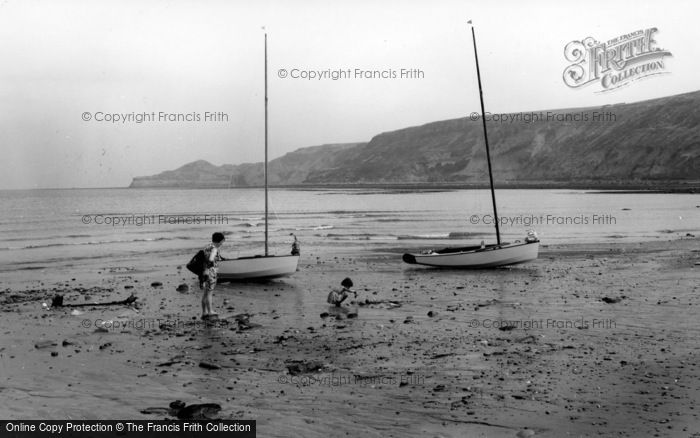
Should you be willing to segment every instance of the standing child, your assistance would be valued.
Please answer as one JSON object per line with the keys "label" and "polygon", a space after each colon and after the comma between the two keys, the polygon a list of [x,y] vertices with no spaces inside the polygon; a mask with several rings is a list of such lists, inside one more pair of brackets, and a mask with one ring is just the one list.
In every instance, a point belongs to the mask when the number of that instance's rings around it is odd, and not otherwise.
{"label": "standing child", "polygon": [[300,255],[300,245],[298,240],[296,236],[292,233],[291,235],[294,237],[294,241],[292,244],[291,255],[295,255],[296,256]]}
{"label": "standing child", "polygon": [[336,307],[340,307],[343,302],[347,299],[350,293],[354,294],[355,298],[357,298],[357,292],[351,289],[353,287],[353,283],[350,278],[346,277],[341,283],[342,289],[338,290],[335,289],[330,292],[327,298],[327,302],[330,304],[334,304]]}
{"label": "standing child", "polygon": [[202,319],[205,320],[217,318],[218,314],[212,311],[212,295],[217,282],[218,268],[218,261],[223,260],[219,250],[225,239],[224,234],[217,232],[212,235],[212,243],[208,244],[204,249],[206,263],[204,271],[200,279],[200,287],[203,291],[202,299],[201,303],[202,307]]}

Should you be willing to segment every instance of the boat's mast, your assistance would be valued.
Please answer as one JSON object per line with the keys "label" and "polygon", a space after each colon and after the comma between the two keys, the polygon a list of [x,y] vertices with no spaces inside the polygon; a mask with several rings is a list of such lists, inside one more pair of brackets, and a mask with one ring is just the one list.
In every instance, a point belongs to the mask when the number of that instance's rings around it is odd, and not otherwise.
{"label": "boat's mast", "polygon": [[486,122],[482,88],[478,59],[474,28],[472,25],[471,29],[472,33],[475,57],[480,98],[482,119],[485,142],[488,167],[491,193],[493,208],[497,239],[497,244],[500,245],[501,243],[500,237],[499,222],[497,211],[491,164]]}
{"label": "boat's mast", "polygon": [[265,256],[268,256],[268,115],[267,72],[267,35],[265,32],[265,47],[264,52],[265,56],[264,69],[265,69],[264,82],[265,115],[265,154],[264,173],[265,195]]}

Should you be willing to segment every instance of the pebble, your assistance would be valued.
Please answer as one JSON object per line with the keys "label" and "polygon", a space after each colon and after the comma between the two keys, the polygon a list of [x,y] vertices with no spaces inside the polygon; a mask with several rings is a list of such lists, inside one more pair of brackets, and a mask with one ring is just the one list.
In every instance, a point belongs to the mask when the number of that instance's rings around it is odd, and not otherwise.
{"label": "pebble", "polygon": [[200,362],[199,365],[200,369],[201,368],[212,370],[217,370],[222,368],[218,365],[206,362]]}
{"label": "pebble", "polygon": [[180,419],[211,419],[221,410],[221,406],[219,404],[211,403],[204,404],[194,404],[183,407],[185,408],[180,409],[176,416]]}
{"label": "pebble", "polygon": [[180,400],[178,400],[171,402],[169,405],[170,408],[179,410],[184,408],[186,405],[185,403]]}
{"label": "pebble", "polygon": [[57,346],[57,343],[53,341],[48,340],[46,341],[40,341],[35,344],[35,348],[40,349],[56,346]]}
{"label": "pebble", "polygon": [[324,366],[323,362],[312,360],[308,361],[300,360],[291,360],[287,362],[286,367],[290,375],[296,376],[296,375],[320,371]]}

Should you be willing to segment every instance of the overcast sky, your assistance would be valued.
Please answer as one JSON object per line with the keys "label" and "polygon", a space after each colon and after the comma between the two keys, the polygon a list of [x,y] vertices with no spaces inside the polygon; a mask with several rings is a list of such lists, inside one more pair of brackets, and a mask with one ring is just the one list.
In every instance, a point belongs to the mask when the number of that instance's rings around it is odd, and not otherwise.
{"label": "overcast sky", "polygon": [[[170,0],[110,1],[0,0],[0,189],[71,187],[127,187],[133,177],[159,173],[201,158],[218,165],[263,161],[263,29],[268,33],[270,125],[270,156],[274,158],[301,147],[330,143],[366,141],[378,133],[466,115],[480,109],[468,19],[472,19],[476,29],[487,112],[510,112],[576,107],[635,101],[700,90],[700,26],[696,25],[700,7],[693,1],[569,1],[367,1],[186,1]],[[562,73],[570,63],[563,57],[565,44],[588,37],[603,41],[656,26],[655,42],[674,56],[664,58],[667,74],[651,77],[603,94],[598,85],[572,89],[563,84]],[[422,78],[311,80],[289,77],[303,70],[379,70],[400,72],[401,68],[422,70]],[[148,114],[157,113],[200,115],[200,121],[125,123],[98,122],[99,113]],[[204,121],[206,111],[226,113],[228,121]],[[288,77],[279,77],[280,68],[287,70]]]}

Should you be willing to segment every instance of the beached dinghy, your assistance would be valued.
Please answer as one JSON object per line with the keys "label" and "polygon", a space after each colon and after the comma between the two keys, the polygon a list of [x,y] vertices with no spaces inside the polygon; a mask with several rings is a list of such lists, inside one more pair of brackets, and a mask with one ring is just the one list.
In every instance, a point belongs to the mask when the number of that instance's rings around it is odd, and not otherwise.
{"label": "beached dinghy", "polygon": [[529,231],[527,237],[523,242],[505,243],[501,242],[491,163],[488,141],[484,106],[474,29],[471,27],[472,33],[480,97],[483,127],[485,142],[491,193],[496,231],[497,243],[493,244],[456,248],[447,248],[439,250],[430,250],[415,254],[408,253],[403,255],[403,261],[409,264],[418,264],[436,267],[455,268],[490,268],[521,263],[537,259],[539,246],[539,239],[534,231]]}
{"label": "beached dinghy", "polygon": [[539,241],[533,233],[528,235],[524,242],[503,243],[478,246],[425,251],[419,254],[403,254],[403,261],[410,264],[418,264],[437,267],[460,268],[488,268],[522,263],[536,259],[538,255]]}
{"label": "beached dinghy", "polygon": [[265,254],[261,255],[222,260],[218,266],[218,281],[248,281],[268,279],[288,276],[296,272],[300,255],[294,250],[292,254],[279,256],[270,255],[268,251],[268,114],[267,105],[268,101],[267,90],[267,34],[265,34],[265,91],[264,95],[265,105],[265,162],[264,166],[265,196]]}
{"label": "beached dinghy", "polygon": [[299,255],[285,255],[281,256],[269,255],[262,256],[243,257],[232,259],[227,259],[219,262],[218,275],[218,281],[250,280],[269,279],[288,276],[296,272],[299,258]]}

